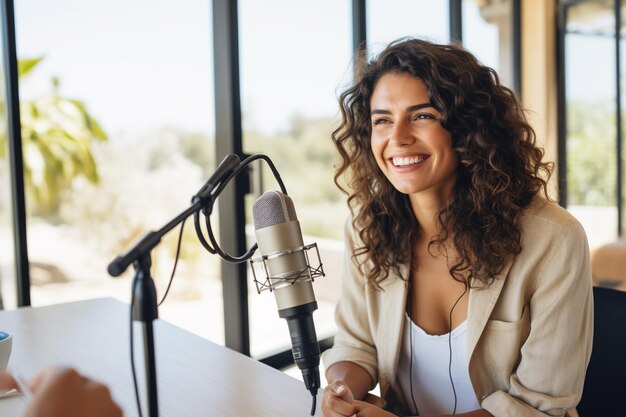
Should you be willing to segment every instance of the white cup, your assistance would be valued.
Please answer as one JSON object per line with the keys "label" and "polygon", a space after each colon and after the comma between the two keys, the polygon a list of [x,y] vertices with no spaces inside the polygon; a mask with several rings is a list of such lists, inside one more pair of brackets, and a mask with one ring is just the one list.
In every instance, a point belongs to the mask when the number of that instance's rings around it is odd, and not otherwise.
{"label": "white cup", "polygon": [[11,352],[12,346],[12,337],[9,333],[4,331],[0,331],[0,372],[5,372],[7,368]]}

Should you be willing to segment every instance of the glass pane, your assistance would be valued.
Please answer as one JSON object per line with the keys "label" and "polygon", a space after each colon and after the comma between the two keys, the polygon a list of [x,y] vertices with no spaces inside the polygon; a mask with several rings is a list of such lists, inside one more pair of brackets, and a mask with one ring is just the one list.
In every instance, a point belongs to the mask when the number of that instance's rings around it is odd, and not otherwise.
{"label": "glass pane", "polygon": [[616,119],[615,50],[614,27],[608,23],[614,17],[612,5],[596,3],[592,5],[585,3],[568,9],[565,42],[566,103],[567,194],[568,208],[581,222],[585,228],[592,249],[617,238],[616,165]]}
{"label": "glass pane", "polygon": [[463,38],[463,44],[469,50],[484,64],[496,70],[501,79],[502,83],[512,88],[514,80],[513,39],[513,5],[511,0],[507,0],[495,2],[487,2],[475,0],[463,0],[462,6]]}
{"label": "glass pane", "polygon": [[[4,63],[0,61],[0,245],[3,249],[0,252],[0,310],[11,307],[16,307],[17,303],[16,296],[16,272],[14,260],[14,251],[12,207],[11,180],[10,167],[8,149],[7,123],[8,118],[7,111],[7,102],[5,86],[6,81],[5,78]],[[3,43],[0,43],[0,51],[4,60]],[[3,23],[0,20],[0,30]]]}
{"label": "glass pane", "polygon": [[[276,166],[294,203],[304,236],[304,244],[317,243],[327,276],[316,280],[313,286],[319,307],[314,316],[318,338],[328,337],[335,332],[333,313],[340,286],[343,228],[347,213],[345,199],[332,182],[336,152],[330,138],[338,110],[336,89],[351,73],[351,1],[326,0],[313,2],[294,2],[286,0],[265,1],[241,0],[239,9],[240,19],[241,77],[244,142],[245,153],[261,152],[268,155]],[[274,295],[267,293],[257,294],[251,279],[249,289],[251,348],[253,356],[258,357],[291,347],[286,321],[278,318]],[[247,200],[249,247],[255,240],[250,209],[258,193]],[[269,170],[263,169],[264,190],[279,188]]]}
{"label": "glass pane", "polygon": [[[205,0],[173,1],[135,0],[130,8],[128,1],[66,0],[55,2],[23,0],[16,3],[16,20],[19,58],[43,58],[21,82],[21,101],[27,188],[29,254],[32,265],[32,300],[34,306],[106,295],[130,302],[132,267],[121,278],[113,279],[106,272],[108,263],[117,255],[126,251],[149,230],[157,230],[189,206],[191,198],[214,168],[214,149],[211,2]],[[180,261],[170,295],[159,311],[161,317],[223,344],[222,298],[219,260],[201,249],[191,224],[187,224]],[[172,269],[178,233],[175,228],[152,253],[153,272],[159,296],[163,295]],[[91,123],[83,123],[87,114]]]}
{"label": "glass pane", "polygon": [[366,15],[367,21],[367,36],[369,52],[376,53],[383,49],[388,43],[398,38],[408,36],[420,38],[439,43],[449,43],[449,1],[417,0],[368,0],[367,5]]}

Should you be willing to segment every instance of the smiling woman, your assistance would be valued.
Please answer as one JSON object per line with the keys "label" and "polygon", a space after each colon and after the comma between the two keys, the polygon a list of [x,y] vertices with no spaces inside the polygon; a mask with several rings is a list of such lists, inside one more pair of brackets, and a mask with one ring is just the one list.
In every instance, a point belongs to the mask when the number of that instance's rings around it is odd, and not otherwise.
{"label": "smiling woman", "polygon": [[[575,409],[581,395],[592,342],[592,297],[589,252],[583,228],[569,213],[548,199],[544,175],[548,177],[552,166],[542,160],[544,151],[535,145],[535,134],[513,92],[501,84],[498,75],[461,47],[408,38],[394,42],[356,72],[360,75],[340,97],[342,121],[332,137],[343,160],[336,172],[336,183],[346,173],[352,219],[346,226],[346,255],[342,294],[336,313],[338,331],[333,348],[323,354],[328,382],[323,401],[324,416],[452,415],[465,412],[467,417],[525,415],[532,407],[537,415],[577,415]],[[363,399],[378,382],[385,409]]]}

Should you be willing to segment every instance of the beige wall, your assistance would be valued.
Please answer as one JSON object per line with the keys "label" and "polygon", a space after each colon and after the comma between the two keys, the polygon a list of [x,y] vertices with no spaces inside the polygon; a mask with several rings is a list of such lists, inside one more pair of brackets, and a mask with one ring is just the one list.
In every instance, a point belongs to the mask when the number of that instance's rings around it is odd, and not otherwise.
{"label": "beige wall", "polygon": [[[556,0],[521,0],[521,82],[522,86],[521,97],[523,104],[528,111],[528,118],[536,132],[538,145],[543,147],[546,152],[546,160],[557,162],[557,100],[556,69]],[[557,198],[556,190],[557,178],[556,168],[551,179],[551,190],[553,198]]]}

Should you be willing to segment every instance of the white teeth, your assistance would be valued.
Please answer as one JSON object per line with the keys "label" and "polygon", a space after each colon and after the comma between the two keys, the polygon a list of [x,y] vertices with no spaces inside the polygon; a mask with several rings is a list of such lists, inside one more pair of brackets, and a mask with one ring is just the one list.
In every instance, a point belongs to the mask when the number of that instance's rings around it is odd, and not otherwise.
{"label": "white teeth", "polygon": [[413,157],[393,157],[392,160],[394,165],[397,166],[406,166],[414,164],[420,163],[427,159],[427,156],[417,156]]}

